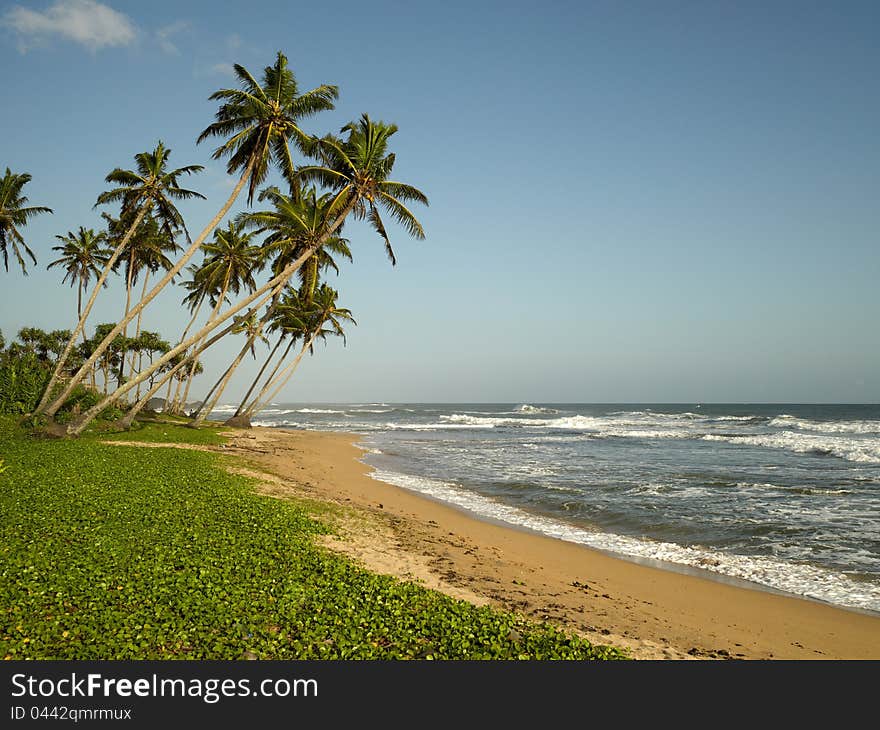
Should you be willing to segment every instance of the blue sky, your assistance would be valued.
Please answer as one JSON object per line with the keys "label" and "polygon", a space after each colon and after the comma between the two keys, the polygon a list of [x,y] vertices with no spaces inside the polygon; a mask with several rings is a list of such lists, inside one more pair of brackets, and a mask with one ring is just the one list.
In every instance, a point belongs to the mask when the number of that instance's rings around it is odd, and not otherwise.
{"label": "blue sky", "polygon": [[[364,227],[347,226],[356,259],[332,282],[358,321],[345,346],[334,340],[307,360],[279,401],[704,402],[880,402],[879,174],[878,3],[738,2],[413,2],[336,3],[331,18],[325,5],[283,2],[235,4],[65,0],[11,3],[0,0],[0,60],[5,72],[0,167],[33,175],[25,194],[56,212],[29,225],[26,239],[39,257],[29,276],[0,272],[0,329],[8,336],[22,326],[72,327],[76,292],[61,284],[58,270],[45,271],[57,234],[102,222],[93,205],[107,172],[163,139],[172,150],[172,164],[205,164],[206,171],[189,182],[209,199],[182,207],[193,233],[207,224],[233,186],[209,145],[194,143],[217,109],[207,96],[234,83],[229,64],[240,63],[256,74],[283,50],[303,89],[330,82],[341,87],[337,109],[309,120],[310,132],[333,131],[363,113],[397,123],[395,176],[424,190],[432,204],[417,211],[428,239],[414,242],[400,229],[390,229],[399,265],[390,267],[379,240]],[[186,322],[176,289],[145,311],[145,326],[173,338]],[[200,395],[241,345],[231,340],[212,349],[194,394]],[[119,280],[100,298],[91,322],[116,320],[124,303]],[[248,362],[224,401],[242,393],[256,367]]]}

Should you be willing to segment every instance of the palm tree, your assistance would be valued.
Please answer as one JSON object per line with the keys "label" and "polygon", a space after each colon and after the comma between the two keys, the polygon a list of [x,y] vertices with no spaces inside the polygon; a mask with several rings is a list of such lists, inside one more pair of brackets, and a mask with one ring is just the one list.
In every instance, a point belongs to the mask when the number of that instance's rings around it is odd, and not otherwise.
{"label": "palm tree", "polygon": [[256,359],[255,343],[258,338],[268,345],[268,341],[262,334],[265,323],[265,318],[257,319],[255,311],[249,316],[238,319],[237,327],[232,332],[244,332],[247,336],[247,340],[244,346],[220,378],[210,390],[196,412],[193,426],[198,427],[213,410],[228,385],[232,376],[248,352]]}
{"label": "palm tree", "polygon": [[286,340],[288,343],[267,379],[266,383],[272,381],[295,343],[302,335],[306,328],[304,320],[303,303],[307,297],[310,302],[315,292],[309,292],[307,296],[300,290],[288,285],[285,289],[267,327],[269,333],[279,333],[278,340],[234,413],[224,424],[237,427],[249,427],[250,421],[243,413],[248,405],[250,397],[279,348]]}
{"label": "palm tree", "polygon": [[[371,121],[365,114],[359,124],[352,123],[342,128],[349,136],[344,140],[328,137],[315,140],[309,149],[329,165],[324,167],[313,166],[299,169],[295,175],[304,179],[326,180],[334,187],[334,196],[326,212],[320,235],[299,257],[252,294],[203,326],[201,330],[157,360],[152,367],[160,367],[177,354],[219,327],[246,307],[250,307],[245,317],[257,311],[285,285],[290,276],[341,227],[350,212],[368,219],[386,243],[386,251],[390,251],[390,243],[376,204],[387,209],[416,238],[424,238],[422,226],[401,201],[413,200],[427,204],[426,196],[412,186],[387,179],[395,161],[394,154],[387,151],[389,137],[397,131],[397,126]],[[122,396],[142,379],[150,376],[145,370],[83,415],[79,421],[68,428],[68,434],[77,435],[110,402]],[[212,338],[220,337],[234,329],[234,322]]]}
{"label": "palm tree", "polygon": [[357,219],[366,219],[385,242],[386,253],[393,264],[397,262],[379,210],[383,208],[416,239],[423,240],[425,236],[422,226],[404,203],[413,201],[428,205],[427,197],[413,186],[388,179],[395,161],[395,154],[387,152],[389,138],[398,130],[396,125],[373,121],[365,114],[357,121],[346,125],[340,130],[348,135],[345,141],[329,135],[314,141],[310,149],[311,154],[322,160],[323,166],[306,166],[297,171],[296,178],[319,183],[335,192],[338,207],[349,201],[354,201],[352,212]]}
{"label": "palm tree", "polygon": [[[225,203],[177,263],[131,311],[118,326],[120,332],[128,321],[150,303],[188,261],[225,216],[245,185],[249,182],[248,202],[252,202],[255,190],[267,175],[270,162],[278,163],[285,174],[293,177],[288,141],[292,140],[302,147],[309,138],[298,126],[298,120],[333,107],[333,102],[338,96],[338,87],[323,85],[303,94],[298,94],[298,85],[284,55],[278,51],[275,64],[265,68],[262,87],[242,65],[233,66],[242,88],[217,90],[209,99],[224,101],[215,116],[216,121],[202,132],[196,143],[215,137],[229,137],[212,155],[216,159],[228,156],[227,171],[231,174],[241,172],[241,177]],[[60,397],[50,408],[52,414],[64,403]],[[78,372],[70,382],[74,384],[83,376]],[[100,356],[101,345],[93,356]],[[77,426],[67,430],[73,434]]]}
{"label": "palm tree", "polygon": [[[198,317],[201,307],[209,293],[203,278],[198,276],[199,268],[192,264],[186,267],[191,277],[183,282],[183,286],[188,290],[188,294],[184,297],[182,304],[186,305],[192,315],[182,333],[180,340],[184,340]],[[171,390],[176,380],[178,386],[175,395],[175,400],[180,392],[180,388],[183,379],[181,372],[178,368],[173,378],[167,378],[168,388],[164,401],[163,412],[168,413],[171,407]],[[184,357],[181,355],[176,357],[162,372],[168,372],[173,366],[182,365]]]}
{"label": "palm tree", "polygon": [[39,214],[53,212],[50,208],[38,206],[25,208],[28,198],[22,195],[22,189],[32,178],[28,173],[14,174],[7,166],[5,174],[0,180],[0,253],[2,253],[5,270],[8,272],[8,256],[10,247],[23,272],[27,276],[26,265],[22,251],[27,254],[36,266],[37,261],[33,252],[24,241],[20,229],[24,227],[30,219]]}
{"label": "palm tree", "polygon": [[[213,308],[209,320],[216,316],[229,293],[237,295],[244,289],[251,292],[257,289],[254,274],[263,268],[265,261],[263,250],[252,243],[255,232],[245,232],[236,222],[229,220],[226,229],[216,229],[213,243],[202,246],[206,257],[194,276],[201,280],[201,286],[213,302]],[[188,399],[190,387],[194,379],[202,342],[198,342],[193,348],[195,353],[190,366],[190,371],[182,398],[182,404]],[[179,405],[175,403],[175,413]]]}
{"label": "palm tree", "polygon": [[95,363],[131,318],[127,315],[119,329],[114,328],[95,348],[90,358],[84,363],[55,400],[49,403],[56,382],[76,339],[84,328],[86,319],[97,297],[98,292],[131,238],[139,228],[147,213],[152,210],[163,230],[170,234],[185,228],[183,220],[173,201],[205,197],[199,193],[181,188],[178,182],[180,177],[197,173],[204,168],[199,165],[186,166],[173,170],[167,170],[167,162],[171,152],[160,140],[153,152],[143,152],[135,155],[136,171],[117,168],[110,172],[105,180],[117,187],[98,195],[96,206],[120,201],[122,205],[120,220],[131,220],[131,224],[116,245],[99,278],[96,286],[84,309],[68,346],[59,361],[35,412],[44,414],[51,418],[86,374],[92,370]]}
{"label": "palm tree", "polygon": [[[263,215],[264,227],[259,230],[273,230],[264,245],[268,252],[277,251],[272,267],[274,272],[281,270],[301,253],[320,226],[321,216],[320,201],[313,187],[303,195],[311,225],[305,228],[310,235],[304,236],[290,220],[286,220],[291,214],[303,209],[303,204],[298,204],[290,197],[284,196],[275,187],[262,192],[260,199],[272,199],[276,210]],[[352,260],[348,239],[334,236],[327,240],[299,269],[300,285],[298,295],[305,301],[310,301],[316,290],[321,273],[331,268],[338,274],[339,270],[333,255]],[[283,326],[272,322],[277,314],[271,307],[265,317],[270,320],[269,331],[283,331],[277,343],[266,359],[241,400],[230,422],[241,414],[253,392],[286,336]],[[260,225],[261,214],[243,216],[244,225]],[[292,290],[285,295],[288,300],[297,292]],[[287,349],[278,364],[287,356]]]}
{"label": "palm tree", "polygon": [[[131,292],[139,277],[143,272],[143,292],[145,292],[151,275],[160,270],[169,270],[174,265],[167,254],[173,254],[181,250],[172,234],[151,215],[147,215],[136,235],[132,236],[117,262],[117,267],[124,261],[125,270],[126,294],[125,315],[130,310]],[[129,364],[130,373],[136,370],[135,360],[139,360],[137,367],[139,371],[142,354],[136,348],[132,353]],[[134,338],[135,342],[140,337],[143,310],[137,316]],[[127,337],[127,328],[123,328],[122,334]]]}
{"label": "palm tree", "polygon": [[[106,236],[103,232],[97,233],[92,229],[87,229],[81,226],[77,233],[68,232],[66,236],[56,235],[63,245],[53,247],[51,250],[59,252],[60,257],[48,265],[47,269],[57,266],[64,266],[65,275],[62,281],[78,286],[77,299],[77,320],[82,319],[82,296],[92,277],[99,278],[101,270],[109,259],[111,251],[105,247]],[[84,327],[82,333],[83,341],[87,340]]]}
{"label": "palm tree", "polygon": [[[280,373],[269,379],[257,397],[248,405],[240,416],[228,419],[225,425],[249,426],[251,417],[275,398],[294,374],[306,351],[313,351],[313,344],[317,338],[325,339],[330,335],[342,337],[345,343],[344,322],[356,323],[351,314],[350,310],[338,307],[336,303],[338,292],[327,285],[323,283],[315,292],[311,299],[300,301],[303,308],[298,318],[305,323],[300,336],[305,342],[296,358]],[[270,388],[274,388],[270,394],[266,395]]]}
{"label": "palm tree", "polygon": [[[321,237],[328,205],[332,199],[331,195],[319,196],[314,188],[296,195],[284,195],[275,187],[271,187],[260,193],[260,200],[270,200],[274,210],[242,215],[238,218],[244,227],[257,228],[257,233],[270,232],[263,244],[265,255],[274,259],[271,266],[273,273],[281,272],[307,250],[315,240]],[[310,297],[314,291],[320,271],[332,267],[338,274],[338,268],[332,254],[352,259],[347,239],[333,235],[323,243],[299,269],[302,290]],[[234,415],[238,415],[277,350],[277,345],[270,353],[239,405]],[[281,292],[279,287],[261,321],[264,325],[273,318]],[[256,337],[262,332],[262,328],[255,328],[250,337]],[[242,349],[242,356],[253,343],[252,339]],[[206,400],[196,413],[198,417],[207,404]]]}

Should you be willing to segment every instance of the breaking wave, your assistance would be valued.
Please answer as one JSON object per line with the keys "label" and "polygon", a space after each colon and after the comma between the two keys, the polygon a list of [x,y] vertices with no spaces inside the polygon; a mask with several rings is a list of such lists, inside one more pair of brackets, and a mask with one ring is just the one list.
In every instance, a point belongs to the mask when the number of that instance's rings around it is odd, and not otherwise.
{"label": "breaking wave", "polygon": [[741,435],[727,434],[723,435],[709,434],[702,436],[703,441],[722,441],[759,447],[783,449],[799,453],[839,457],[849,461],[865,463],[880,463],[880,439],[856,439],[822,435],[812,435],[789,431],[773,434]]}

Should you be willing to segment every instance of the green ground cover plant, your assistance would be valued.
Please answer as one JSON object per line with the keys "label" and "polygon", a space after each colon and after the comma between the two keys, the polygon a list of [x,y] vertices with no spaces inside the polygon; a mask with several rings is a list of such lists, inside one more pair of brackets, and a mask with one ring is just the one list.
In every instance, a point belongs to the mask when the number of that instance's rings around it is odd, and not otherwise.
{"label": "green ground cover plant", "polygon": [[[411,583],[371,573],[313,543],[313,535],[328,531],[304,507],[256,494],[251,480],[225,472],[218,454],[170,448],[143,449],[106,445],[93,437],[76,440],[33,437],[18,427],[12,417],[0,417],[0,455],[5,469],[0,475],[0,656],[10,659],[409,659],[618,659],[624,654],[487,607],[477,607]],[[217,433],[152,423],[126,437],[153,440],[195,440]]]}

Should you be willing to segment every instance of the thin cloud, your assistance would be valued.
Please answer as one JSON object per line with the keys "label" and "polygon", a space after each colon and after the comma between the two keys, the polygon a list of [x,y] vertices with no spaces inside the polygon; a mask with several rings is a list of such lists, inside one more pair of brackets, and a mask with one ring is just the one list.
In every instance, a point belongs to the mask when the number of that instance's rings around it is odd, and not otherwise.
{"label": "thin cloud", "polygon": [[233,64],[229,63],[217,63],[210,66],[209,71],[216,74],[221,74],[230,76],[234,75],[234,71]]}
{"label": "thin cloud", "polygon": [[102,48],[130,45],[137,36],[136,27],[126,15],[94,0],[58,0],[42,12],[15,5],[4,14],[1,24],[12,29],[19,36],[19,49],[23,52],[33,46],[43,44],[53,38],[58,37],[75,42],[94,52]]}
{"label": "thin cloud", "polygon": [[167,26],[165,26],[156,31],[156,37],[161,49],[166,53],[170,55],[180,55],[180,51],[171,39],[174,36],[184,31],[189,29],[190,25],[189,21],[177,21]]}

